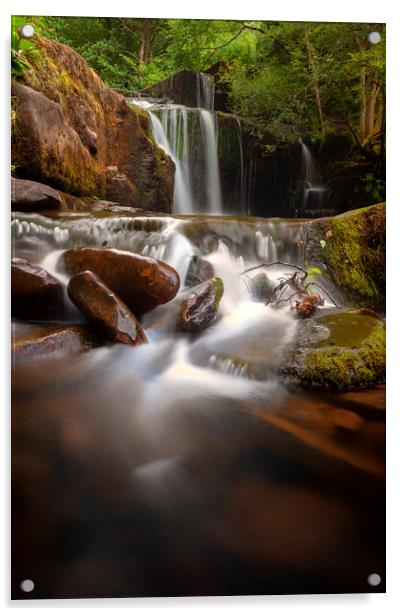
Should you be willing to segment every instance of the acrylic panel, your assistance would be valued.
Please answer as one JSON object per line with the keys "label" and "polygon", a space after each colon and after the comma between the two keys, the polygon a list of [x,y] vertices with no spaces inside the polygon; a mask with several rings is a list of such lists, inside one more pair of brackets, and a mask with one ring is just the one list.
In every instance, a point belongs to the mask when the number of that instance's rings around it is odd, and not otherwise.
{"label": "acrylic panel", "polygon": [[88,17],[13,16],[11,29],[12,427],[12,599],[385,592],[385,24]]}

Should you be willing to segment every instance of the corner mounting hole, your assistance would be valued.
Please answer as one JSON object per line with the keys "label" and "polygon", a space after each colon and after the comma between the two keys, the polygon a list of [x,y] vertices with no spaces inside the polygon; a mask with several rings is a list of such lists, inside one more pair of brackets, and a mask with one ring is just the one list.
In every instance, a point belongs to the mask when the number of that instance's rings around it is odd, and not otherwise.
{"label": "corner mounting hole", "polygon": [[27,592],[32,592],[35,586],[33,581],[29,579],[25,579],[20,583],[20,587],[22,591]]}
{"label": "corner mounting hole", "polygon": [[381,36],[379,32],[372,32],[368,34],[368,40],[371,44],[375,44],[374,45],[379,43],[381,39]]}
{"label": "corner mounting hole", "polygon": [[381,577],[380,575],[376,573],[373,573],[369,575],[367,579],[369,585],[374,586],[378,586],[381,582]]}

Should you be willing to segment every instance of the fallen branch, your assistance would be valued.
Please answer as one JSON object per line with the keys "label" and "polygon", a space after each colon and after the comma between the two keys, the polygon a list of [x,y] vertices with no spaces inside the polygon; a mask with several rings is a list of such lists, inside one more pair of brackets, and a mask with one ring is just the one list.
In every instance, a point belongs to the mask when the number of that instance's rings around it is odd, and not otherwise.
{"label": "fallen branch", "polygon": [[[297,270],[291,274],[285,274],[278,278],[279,283],[273,290],[266,302],[266,306],[270,304],[273,298],[277,298],[275,304],[277,306],[283,302],[289,302],[292,310],[296,310],[297,314],[303,318],[310,317],[316,310],[318,306],[324,305],[324,298],[317,292],[311,292],[307,289],[313,285],[320,289],[333,303],[338,308],[340,308],[330,294],[317,283],[313,282],[305,283],[309,272],[300,266],[281,261],[277,261],[270,263],[265,263],[248,268],[243,271],[241,275],[245,275],[254,270],[261,268],[268,268],[279,265]],[[288,297],[282,297],[288,288],[293,288],[295,292]],[[299,301],[292,302],[294,297],[299,297]],[[247,288],[248,284],[244,281]]]}

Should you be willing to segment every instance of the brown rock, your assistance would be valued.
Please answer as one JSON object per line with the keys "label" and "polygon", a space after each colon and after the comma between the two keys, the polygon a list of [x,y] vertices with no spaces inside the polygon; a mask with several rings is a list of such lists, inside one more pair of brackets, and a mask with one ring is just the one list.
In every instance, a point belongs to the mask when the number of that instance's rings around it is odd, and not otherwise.
{"label": "brown rock", "polygon": [[53,355],[66,355],[80,353],[91,349],[100,346],[101,342],[88,327],[84,326],[73,325],[71,326],[43,327],[36,327],[20,335],[13,336],[12,345],[12,356],[14,361],[18,361]]}
{"label": "brown rock", "polygon": [[23,259],[17,258],[12,259],[11,274],[12,311],[13,316],[24,319],[33,320],[45,320],[59,317],[63,314],[64,310],[63,288],[60,282],[39,265],[35,265]]}
{"label": "brown rock", "polygon": [[87,317],[94,325],[97,331],[103,336],[109,340],[134,345],[139,345],[148,341],[146,336],[139,322],[127,307],[102,281],[97,275],[90,271],[86,271],[72,277],[68,286],[68,293],[71,300]]}
{"label": "brown rock", "polygon": [[69,274],[75,275],[86,270],[90,270],[99,276],[102,280],[135,314],[139,315],[149,311],[158,305],[166,303],[175,297],[179,288],[180,281],[177,272],[169,265],[161,261],[124,251],[98,247],[68,249],[60,258],[61,263]]}
{"label": "brown rock", "polygon": [[148,114],[138,107],[127,104],[123,96],[105,87],[102,81],[79,54],[64,44],[41,37],[36,43],[39,59],[26,68],[21,82],[12,83],[12,87],[15,104],[12,139],[12,161],[15,165],[19,176],[50,183],[65,192],[81,196],[89,195],[112,201],[117,201],[124,206],[140,207],[149,210],[170,212],[173,199],[174,177],[174,163],[154,142],[151,136],[150,121]]}
{"label": "brown rock", "polygon": [[37,211],[49,209],[57,209],[61,207],[62,203],[62,198],[58,192],[47,185],[32,181],[12,178],[11,195],[11,205],[13,211]]}
{"label": "brown rock", "polygon": [[182,302],[179,318],[179,326],[182,331],[199,331],[209,326],[216,317],[220,301],[223,294],[223,281],[219,278],[214,278],[192,288],[186,299]]}

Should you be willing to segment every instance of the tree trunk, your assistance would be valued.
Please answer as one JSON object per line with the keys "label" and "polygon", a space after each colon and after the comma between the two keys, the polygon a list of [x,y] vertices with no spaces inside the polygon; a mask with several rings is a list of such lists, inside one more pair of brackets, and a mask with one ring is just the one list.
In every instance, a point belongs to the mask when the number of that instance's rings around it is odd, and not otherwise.
{"label": "tree trunk", "polygon": [[320,91],[319,86],[319,82],[317,74],[315,65],[313,61],[312,49],[309,38],[307,28],[305,31],[305,39],[307,55],[308,65],[310,70],[313,77],[313,85],[315,97],[316,106],[319,120],[319,126],[321,135],[324,136],[325,134],[325,129],[322,109]]}
{"label": "tree trunk", "polygon": [[139,55],[139,60],[140,64],[148,64],[151,58],[152,54],[152,37],[153,25],[152,20],[148,19],[142,19],[141,22],[141,43]]}
{"label": "tree trunk", "polygon": [[380,91],[380,87],[378,85],[374,79],[371,83],[370,93],[369,95],[367,108],[366,127],[366,137],[373,133],[375,125],[375,111],[376,107],[377,97]]}
{"label": "tree trunk", "polygon": [[[359,97],[360,104],[359,123],[359,135],[360,143],[363,144],[366,136],[367,113],[366,94],[366,67],[362,58],[360,69]],[[360,52],[364,52],[364,48],[360,39],[356,31],[355,33],[355,38],[358,48]]]}

